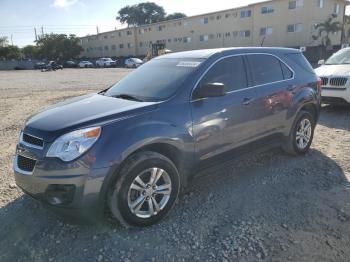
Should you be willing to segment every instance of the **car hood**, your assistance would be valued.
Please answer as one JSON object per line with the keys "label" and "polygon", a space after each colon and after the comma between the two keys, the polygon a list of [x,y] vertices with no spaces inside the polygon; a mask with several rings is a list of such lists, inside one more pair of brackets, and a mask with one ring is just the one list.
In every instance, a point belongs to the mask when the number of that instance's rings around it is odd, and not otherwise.
{"label": "car hood", "polygon": [[112,121],[114,121],[148,112],[154,110],[157,104],[156,102],[142,102],[132,101],[109,97],[97,94],[90,94],[70,99],[52,106],[30,117],[26,122],[24,132],[44,139],[44,141],[51,142],[59,136],[67,132],[88,126],[97,125],[102,125]]}
{"label": "car hood", "polygon": [[326,77],[331,76],[346,76],[346,77],[350,76],[350,64],[348,65],[324,65],[314,70],[318,76]]}

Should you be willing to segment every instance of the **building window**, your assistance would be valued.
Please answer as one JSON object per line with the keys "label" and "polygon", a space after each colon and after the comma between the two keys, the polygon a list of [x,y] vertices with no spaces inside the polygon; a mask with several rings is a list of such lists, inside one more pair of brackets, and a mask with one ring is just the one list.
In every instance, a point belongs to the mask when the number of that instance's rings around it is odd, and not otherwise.
{"label": "building window", "polygon": [[243,38],[249,38],[251,33],[250,34],[250,30],[242,30],[244,31],[240,31],[240,37]]}
{"label": "building window", "polygon": [[209,36],[207,35],[200,35],[200,41],[203,42],[207,42],[209,38]]}
{"label": "building window", "polygon": [[104,47],[105,50],[109,50],[109,47],[107,46]]}
{"label": "building window", "polygon": [[318,2],[317,6],[320,8],[323,8],[324,6],[324,0],[319,0],[316,2]]}
{"label": "building window", "polygon": [[164,25],[160,25],[156,27],[156,31],[160,31],[158,32],[162,31],[164,31],[162,30],[166,28],[166,26]]}
{"label": "building window", "polygon": [[143,42],[140,42],[139,45],[141,47],[143,47]]}
{"label": "building window", "polygon": [[220,20],[222,18],[221,15],[219,15],[215,18],[218,20]]}
{"label": "building window", "polygon": [[302,30],[302,24],[300,23],[296,23],[298,24],[292,24],[287,26],[287,31],[288,33],[292,33],[301,32]]}
{"label": "building window", "polygon": [[334,14],[338,15],[340,11],[340,7],[339,3],[335,3],[334,8]]}
{"label": "building window", "polygon": [[215,35],[214,34],[210,34],[209,37],[209,39],[214,39],[215,37]]}
{"label": "building window", "polygon": [[261,12],[262,14],[266,14],[273,13],[274,12],[274,8],[270,6],[271,7],[263,7],[261,8]]}
{"label": "building window", "polygon": [[201,18],[201,23],[204,24],[208,24],[209,22],[209,18],[203,18],[202,20]]}
{"label": "building window", "polygon": [[122,35],[122,33],[120,32],[118,34],[120,38]]}
{"label": "building window", "polygon": [[183,40],[184,43],[191,43],[191,37],[184,37]]}
{"label": "building window", "polygon": [[240,14],[241,18],[250,17],[251,17],[251,10],[244,10],[242,11],[241,12],[241,16]]}
{"label": "building window", "polygon": [[104,35],[104,39],[107,39],[109,37],[106,35]]}
{"label": "building window", "polygon": [[266,36],[271,35],[273,31],[272,27],[263,27],[265,28],[261,28],[260,31],[260,36]]}
{"label": "building window", "polygon": [[225,14],[225,18],[229,18],[231,15],[232,14]]}
{"label": "building window", "polygon": [[112,45],[111,48],[113,50],[117,49],[116,48],[116,45]]}
{"label": "building window", "polygon": [[232,34],[233,37],[237,37],[238,35],[238,31],[233,31]]}
{"label": "building window", "polygon": [[119,48],[122,49],[124,48],[124,44],[119,44]]}
{"label": "building window", "polygon": [[289,1],[289,9],[292,10],[296,9],[303,6],[303,0],[292,0],[294,1]]}

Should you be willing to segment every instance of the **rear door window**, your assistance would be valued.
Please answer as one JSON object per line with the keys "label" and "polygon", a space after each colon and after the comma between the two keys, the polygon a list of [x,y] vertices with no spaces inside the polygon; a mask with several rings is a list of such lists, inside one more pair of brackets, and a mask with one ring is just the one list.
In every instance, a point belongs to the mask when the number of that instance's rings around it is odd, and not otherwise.
{"label": "rear door window", "polygon": [[281,66],[280,60],[275,57],[271,55],[259,54],[253,55],[246,55],[249,62],[255,86],[256,85],[261,85],[270,83],[280,81],[285,79]]}
{"label": "rear door window", "polygon": [[229,92],[239,90],[247,87],[247,79],[245,67],[242,56],[232,56],[234,57],[229,57],[222,60],[216,63],[208,72],[202,79],[200,84],[215,83],[222,83],[226,86],[226,91]]}

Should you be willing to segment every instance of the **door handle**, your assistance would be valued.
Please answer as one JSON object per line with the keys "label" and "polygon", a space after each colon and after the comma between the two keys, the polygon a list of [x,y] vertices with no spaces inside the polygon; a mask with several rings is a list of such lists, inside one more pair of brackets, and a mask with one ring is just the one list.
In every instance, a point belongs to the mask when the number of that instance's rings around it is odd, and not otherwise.
{"label": "door handle", "polygon": [[251,98],[244,98],[242,102],[243,105],[246,106],[250,105],[253,99]]}

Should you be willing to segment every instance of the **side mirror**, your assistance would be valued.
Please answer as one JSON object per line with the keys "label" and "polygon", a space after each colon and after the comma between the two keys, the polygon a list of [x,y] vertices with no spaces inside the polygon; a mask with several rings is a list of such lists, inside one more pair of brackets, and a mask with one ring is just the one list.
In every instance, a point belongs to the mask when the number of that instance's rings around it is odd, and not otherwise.
{"label": "side mirror", "polygon": [[318,62],[318,66],[319,64],[320,66],[325,64],[325,60],[321,59],[323,60],[319,60]]}
{"label": "side mirror", "polygon": [[216,97],[225,96],[226,94],[226,89],[224,84],[222,83],[207,83],[200,86],[195,90],[194,99],[199,99],[203,98]]}

